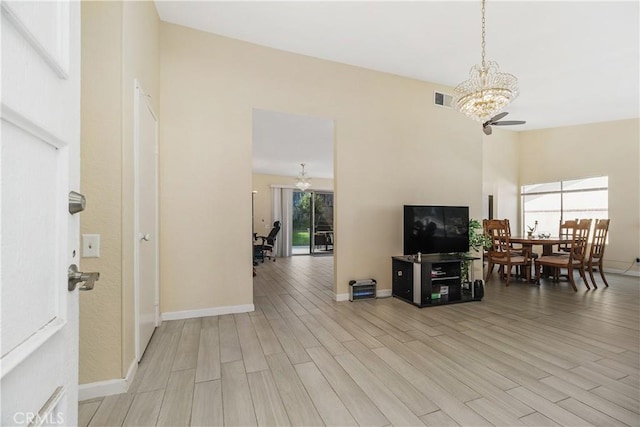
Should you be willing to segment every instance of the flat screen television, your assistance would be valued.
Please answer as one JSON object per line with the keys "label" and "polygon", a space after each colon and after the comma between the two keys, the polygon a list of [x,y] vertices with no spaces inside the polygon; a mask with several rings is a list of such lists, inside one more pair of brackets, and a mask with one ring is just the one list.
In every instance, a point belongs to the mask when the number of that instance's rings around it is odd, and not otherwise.
{"label": "flat screen television", "polygon": [[469,208],[465,206],[426,206],[404,205],[404,217],[403,250],[405,255],[412,255],[420,252],[424,254],[443,253],[465,253],[469,251],[469,237],[468,233],[469,215]]}

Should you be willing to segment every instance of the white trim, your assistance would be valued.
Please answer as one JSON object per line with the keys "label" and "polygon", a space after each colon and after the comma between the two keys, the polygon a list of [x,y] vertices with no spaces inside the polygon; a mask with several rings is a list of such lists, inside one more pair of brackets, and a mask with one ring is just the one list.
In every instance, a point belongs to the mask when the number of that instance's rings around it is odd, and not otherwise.
{"label": "white trim", "polygon": [[[155,281],[155,322],[156,328],[160,323],[159,300],[159,247],[158,243],[159,239],[159,187],[158,146],[158,121],[157,116],[145,98],[151,97],[144,90],[137,79],[134,79],[134,145],[133,149],[134,173],[134,231],[133,235],[134,241],[134,330],[135,355],[138,362],[141,358],[144,350],[140,348],[139,323],[139,250],[141,231],[140,232],[139,213],[140,182],[139,173],[139,132],[140,110],[141,106],[146,107],[152,116],[155,122],[155,145],[154,149],[155,157],[155,186],[154,190],[155,196],[155,225],[153,240],[155,251],[156,264]],[[141,105],[140,100],[141,95],[146,100]]]}
{"label": "white trim", "polygon": [[214,307],[201,309],[170,312],[165,312],[161,314],[162,321],[169,320],[177,320],[194,318],[214,316],[228,314],[251,312],[255,310],[254,304],[246,304],[244,305]]}
{"label": "white trim", "polygon": [[124,393],[128,391],[130,385],[134,378],[138,368],[138,362],[134,359],[132,362],[124,379],[116,379],[83,384],[79,385],[78,390],[78,400],[80,401]]}
{"label": "white trim", "polygon": [[0,378],[3,377],[25,360],[52,337],[60,331],[67,325],[67,321],[59,317],[56,317],[21,343],[12,349],[0,359]]}
{"label": "white trim", "polygon": [[344,301],[348,301],[349,299],[349,293],[337,294],[334,293],[334,297],[335,301],[339,302]]}
{"label": "white trim", "polygon": [[[41,123],[37,123],[21,113],[15,110],[5,103],[1,103],[0,112],[0,117],[4,120],[12,124],[23,131],[36,138],[58,149],[66,148],[69,144],[44,128]],[[7,4],[3,2],[2,5]]]}
{"label": "white trim", "polygon": [[376,296],[378,298],[392,297],[392,289],[377,289]]}
{"label": "white trim", "polygon": [[[68,321],[59,313],[66,313],[66,284],[60,283],[59,289],[56,295],[56,313],[48,322],[35,331],[22,342],[7,352],[0,360],[0,378],[4,377],[32,354],[58,332],[62,330]],[[10,124],[30,136],[58,149],[59,169],[57,178],[58,182],[57,187],[61,189],[69,188],[67,172],[68,168],[67,161],[69,144],[56,136],[42,126],[6,104],[0,103],[0,119]],[[68,239],[62,235],[67,233],[66,219],[61,219],[57,225],[57,232],[59,245],[57,249],[59,254],[65,253]],[[58,203],[58,212],[64,212],[66,200],[62,198]],[[60,261],[58,263],[66,270],[67,263]],[[2,3],[3,8],[6,3]]]}
{"label": "white trim", "polygon": [[33,421],[28,425],[35,427],[43,426],[45,422],[50,419],[50,415],[55,408],[65,395],[67,391],[66,387],[62,386],[57,387],[38,413],[34,421]]}
{"label": "white trim", "polygon": [[133,184],[134,188],[133,203],[134,227],[133,236],[133,251],[134,295],[134,346],[136,360],[140,361],[142,354],[140,349],[139,318],[139,244],[140,246],[139,237],[140,233],[139,218],[139,154],[139,98],[142,90],[136,78],[134,80],[133,132]]}
{"label": "white trim", "polygon": [[[58,4],[58,20],[63,33],[58,35],[58,46],[59,52],[50,52],[33,33],[14,11],[6,1],[0,3],[2,13],[18,32],[31,46],[60,79],[69,79],[69,73],[68,69],[69,53],[68,29],[69,25],[69,8],[62,2]],[[67,22],[60,22],[66,17]],[[64,64],[65,60],[68,63]]]}
{"label": "white trim", "polygon": [[[640,277],[640,271],[636,270],[636,271],[617,269],[607,268],[604,268],[604,272],[608,273],[625,275],[629,276]],[[597,274],[593,276],[597,277]]]}

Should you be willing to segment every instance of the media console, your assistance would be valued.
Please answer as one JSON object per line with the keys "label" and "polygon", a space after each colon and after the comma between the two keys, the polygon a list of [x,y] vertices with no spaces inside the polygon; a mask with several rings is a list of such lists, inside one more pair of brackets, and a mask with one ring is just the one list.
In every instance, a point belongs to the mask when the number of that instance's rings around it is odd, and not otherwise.
{"label": "media console", "polygon": [[461,266],[462,262],[472,261],[476,258],[444,254],[430,254],[421,256],[420,261],[413,255],[392,257],[392,296],[396,297],[420,307],[440,305],[465,302],[478,301],[482,300],[482,291],[474,288],[474,283],[462,283],[461,276]]}

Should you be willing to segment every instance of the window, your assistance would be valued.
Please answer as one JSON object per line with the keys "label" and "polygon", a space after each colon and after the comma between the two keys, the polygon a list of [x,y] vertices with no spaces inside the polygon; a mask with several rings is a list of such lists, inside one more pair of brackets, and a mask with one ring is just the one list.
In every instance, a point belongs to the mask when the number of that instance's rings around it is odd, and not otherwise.
{"label": "window", "polygon": [[586,218],[599,219],[608,218],[608,176],[528,185],[522,186],[521,192],[523,215],[522,228],[525,233],[528,227],[534,227],[535,220],[539,223],[536,233],[550,233],[557,236],[560,221]]}

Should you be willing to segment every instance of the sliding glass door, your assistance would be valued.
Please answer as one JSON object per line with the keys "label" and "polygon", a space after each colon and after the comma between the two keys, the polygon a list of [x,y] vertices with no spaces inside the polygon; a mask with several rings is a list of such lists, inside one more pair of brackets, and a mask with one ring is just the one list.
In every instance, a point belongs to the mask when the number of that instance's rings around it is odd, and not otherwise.
{"label": "sliding glass door", "polygon": [[310,191],[304,192],[298,191],[294,191],[293,196],[293,234],[292,238],[293,254],[312,254],[316,255],[333,253],[333,242],[334,238],[333,227],[333,192]]}
{"label": "sliding glass door", "polygon": [[334,233],[333,224],[333,202],[334,200],[332,192],[313,192],[312,203],[312,217],[311,228],[313,231],[310,244],[310,250],[312,254],[333,254],[333,248]]}
{"label": "sliding glass door", "polygon": [[293,195],[292,245],[292,255],[306,255],[310,254],[310,229],[311,225],[310,204],[310,192],[305,192],[294,190]]}

